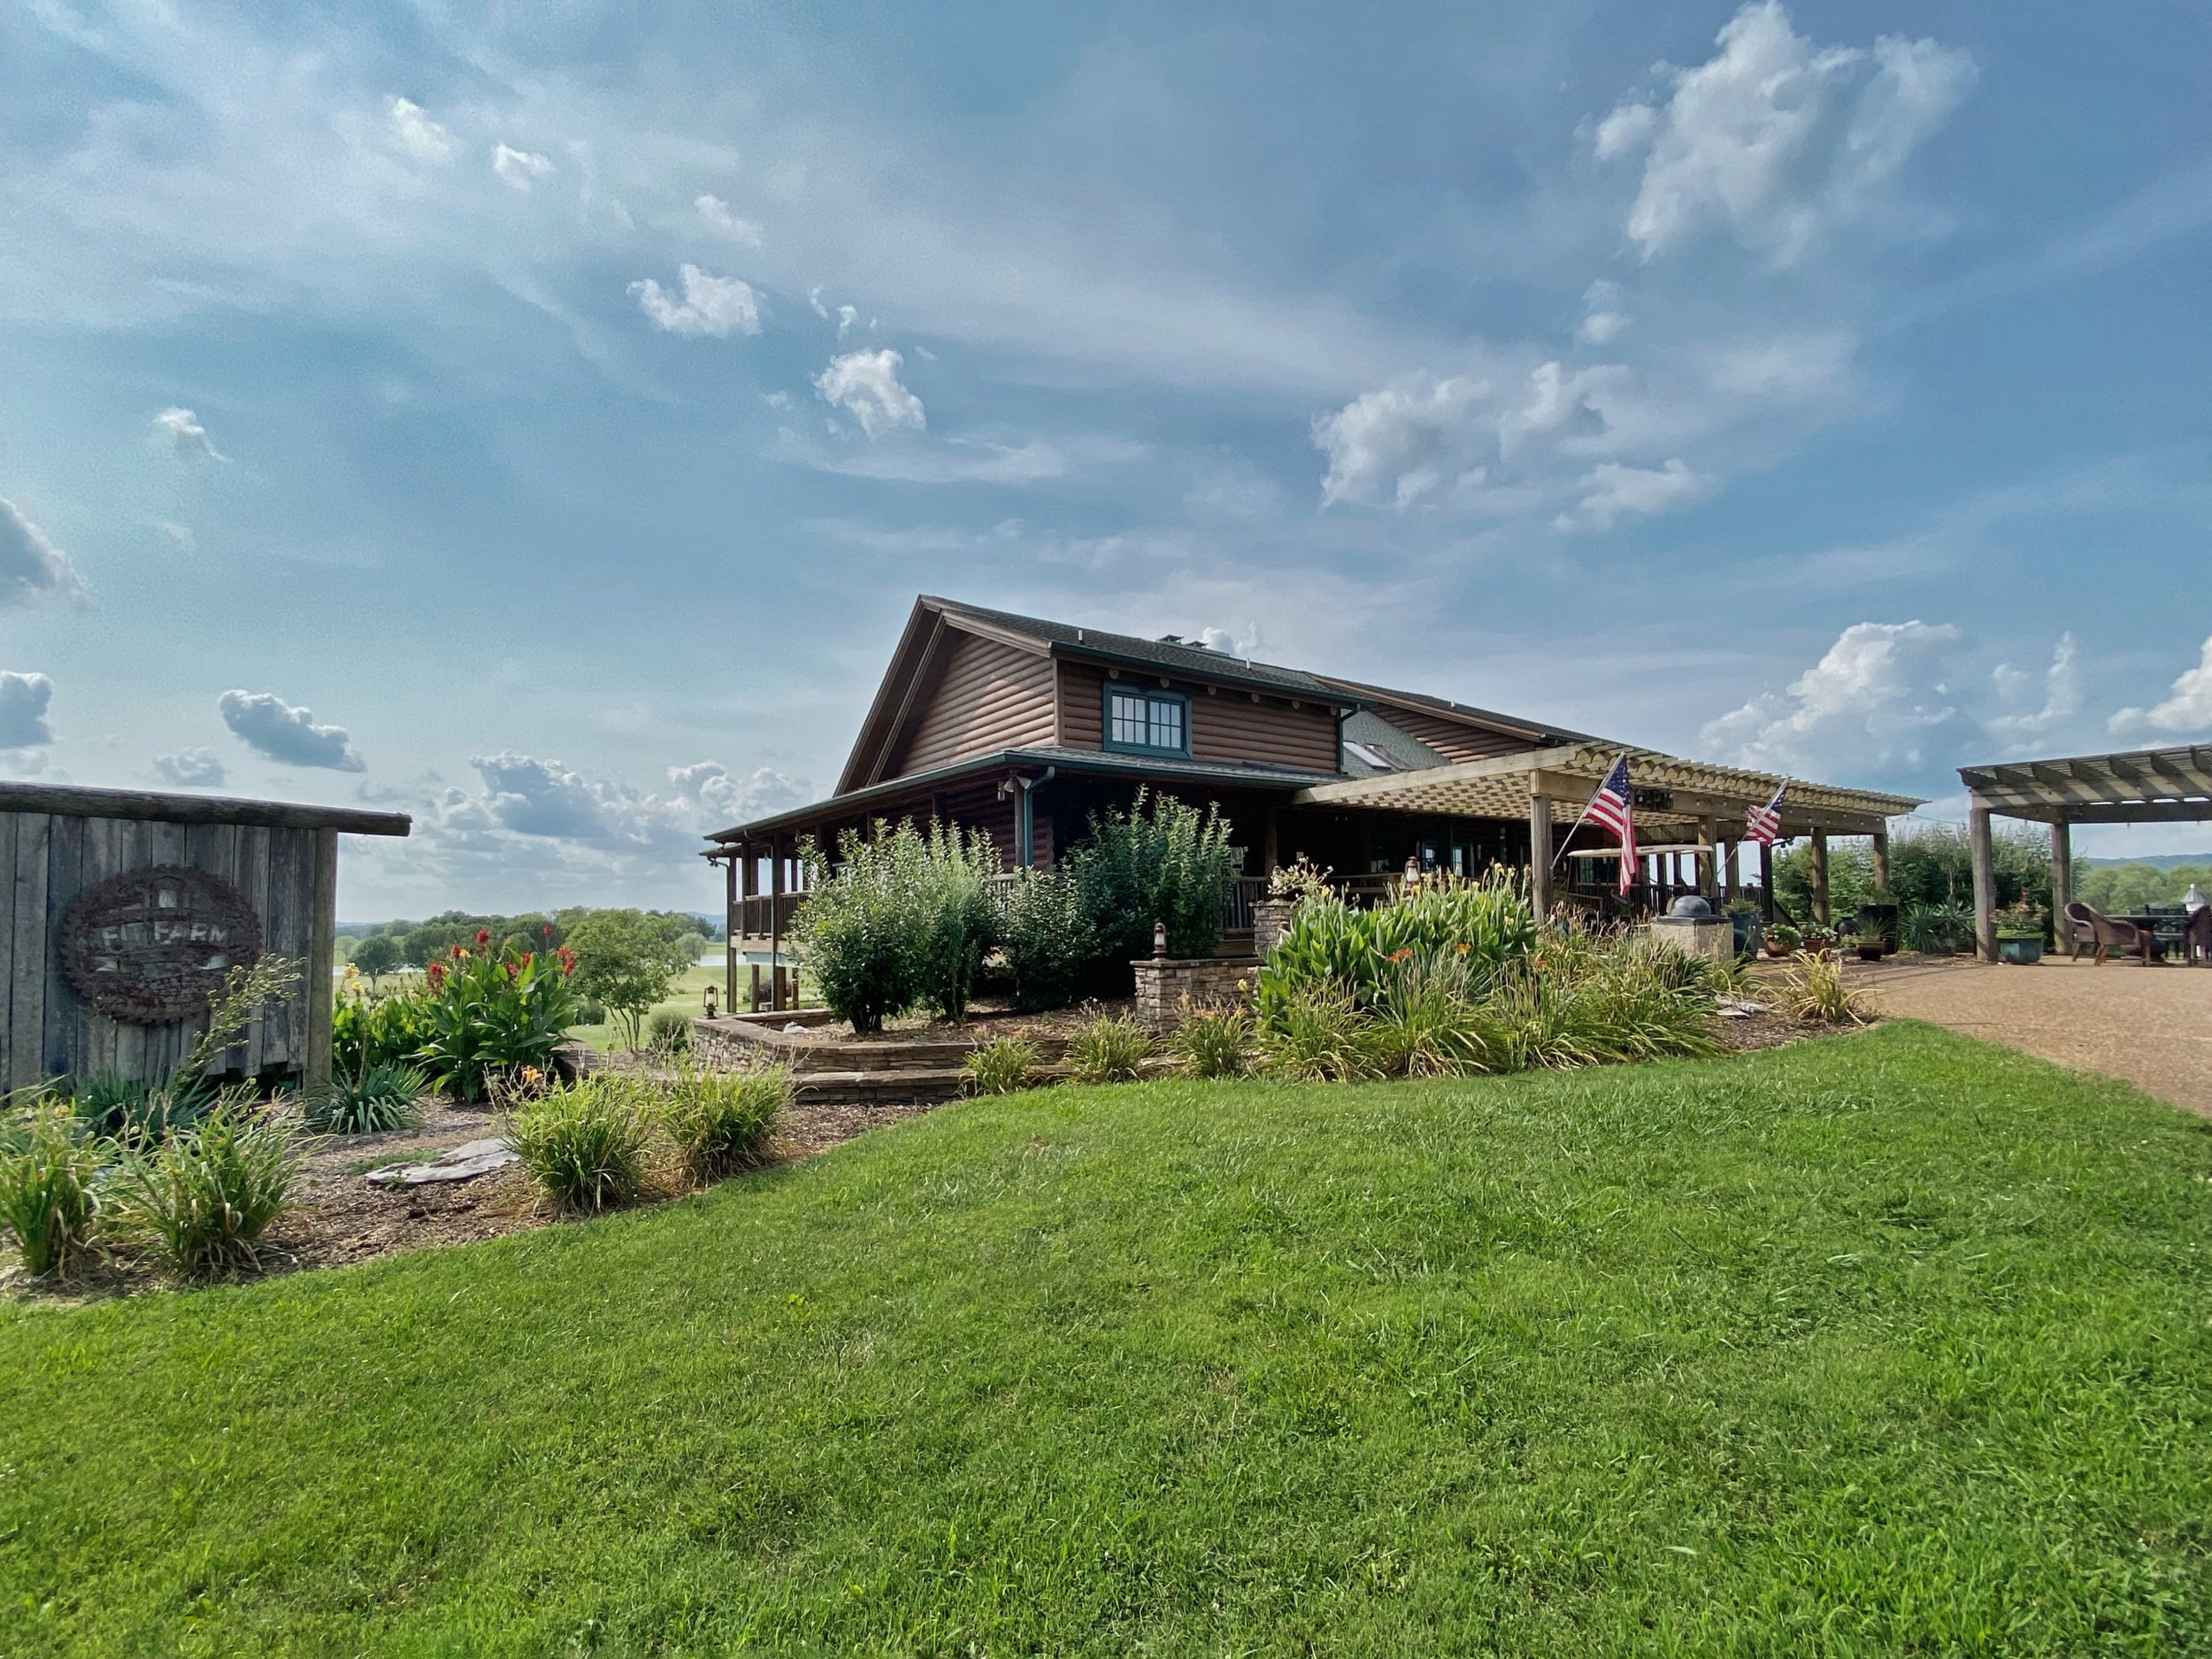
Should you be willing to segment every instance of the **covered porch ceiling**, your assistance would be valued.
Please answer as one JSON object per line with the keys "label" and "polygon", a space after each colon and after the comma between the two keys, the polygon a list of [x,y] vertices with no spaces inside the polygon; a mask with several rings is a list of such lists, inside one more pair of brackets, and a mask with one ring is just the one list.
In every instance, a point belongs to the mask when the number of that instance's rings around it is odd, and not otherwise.
{"label": "covered porch ceiling", "polygon": [[[1315,785],[1294,795],[1290,805],[1391,810],[1415,814],[1499,818],[1525,817],[1539,796],[1568,813],[1578,812],[1624,749],[1620,745],[1592,741],[1554,746],[1515,755]],[[1765,804],[1783,781],[1778,775],[1701,762],[1631,747],[1626,751],[1639,832],[1694,839],[1705,819],[1732,820],[1739,830],[1747,808]],[[1885,833],[1889,818],[1913,811],[1924,803],[1916,798],[1792,780],[1783,803],[1782,835]]]}
{"label": "covered porch ceiling", "polygon": [[2212,819],[2212,744],[2183,746],[2082,757],[2004,763],[1961,768],[1959,775],[1978,803],[2001,815],[2055,824],[2159,822]]}

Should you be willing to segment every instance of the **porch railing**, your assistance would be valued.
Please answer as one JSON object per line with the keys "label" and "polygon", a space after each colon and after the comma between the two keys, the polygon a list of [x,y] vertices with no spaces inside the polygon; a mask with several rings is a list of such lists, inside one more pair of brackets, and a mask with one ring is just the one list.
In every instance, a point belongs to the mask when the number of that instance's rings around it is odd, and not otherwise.
{"label": "porch railing", "polygon": [[765,939],[776,934],[789,935],[793,917],[807,895],[803,892],[788,892],[779,895],[756,895],[739,899],[736,933],[742,938]]}

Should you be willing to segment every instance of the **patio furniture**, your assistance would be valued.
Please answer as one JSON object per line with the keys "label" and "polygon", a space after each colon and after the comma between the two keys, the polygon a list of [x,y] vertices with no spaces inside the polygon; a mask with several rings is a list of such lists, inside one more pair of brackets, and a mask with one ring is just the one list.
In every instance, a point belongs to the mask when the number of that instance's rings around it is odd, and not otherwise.
{"label": "patio furniture", "polygon": [[2148,932],[2126,918],[2107,917],[2084,902],[2069,902],[2063,911],[2068,925],[2067,936],[2072,956],[2077,961],[2085,948],[2093,951],[2094,964],[2102,965],[2116,949],[2124,954],[2140,954],[2147,966],[2150,962],[2154,942]]}
{"label": "patio furniture", "polygon": [[2190,912],[2182,933],[2180,949],[2184,963],[2212,962],[2212,908],[2200,908]]}

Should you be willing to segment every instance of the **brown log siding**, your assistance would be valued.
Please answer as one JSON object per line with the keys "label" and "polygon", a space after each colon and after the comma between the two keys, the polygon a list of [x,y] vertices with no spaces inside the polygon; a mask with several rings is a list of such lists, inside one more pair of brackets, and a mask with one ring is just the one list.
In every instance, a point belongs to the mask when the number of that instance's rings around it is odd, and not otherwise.
{"label": "brown log siding", "polygon": [[1052,743],[1054,732],[1053,665],[1049,658],[993,640],[964,634],[954,637],[944,665],[892,773],[909,774],[1009,748]]}
{"label": "brown log siding", "polygon": [[[1246,691],[1225,688],[1211,694],[1203,685],[1176,680],[1169,687],[1190,697],[1192,759],[1216,764],[1263,763],[1333,775],[1338,770],[1338,726],[1333,710],[1313,705],[1294,709],[1286,699],[1268,698],[1255,703]],[[1064,662],[1060,664],[1060,741],[1070,747],[1102,749],[1105,671],[1089,664]],[[1157,680],[1132,675],[1129,685],[1157,687]]]}

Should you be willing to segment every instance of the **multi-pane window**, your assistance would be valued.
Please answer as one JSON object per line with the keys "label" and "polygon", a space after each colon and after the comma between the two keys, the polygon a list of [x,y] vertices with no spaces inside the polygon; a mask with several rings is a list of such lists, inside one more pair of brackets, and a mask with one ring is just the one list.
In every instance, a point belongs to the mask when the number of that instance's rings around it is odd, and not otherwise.
{"label": "multi-pane window", "polygon": [[1188,753],[1188,702],[1181,694],[1108,687],[1106,747],[1114,749],[1184,756]]}

